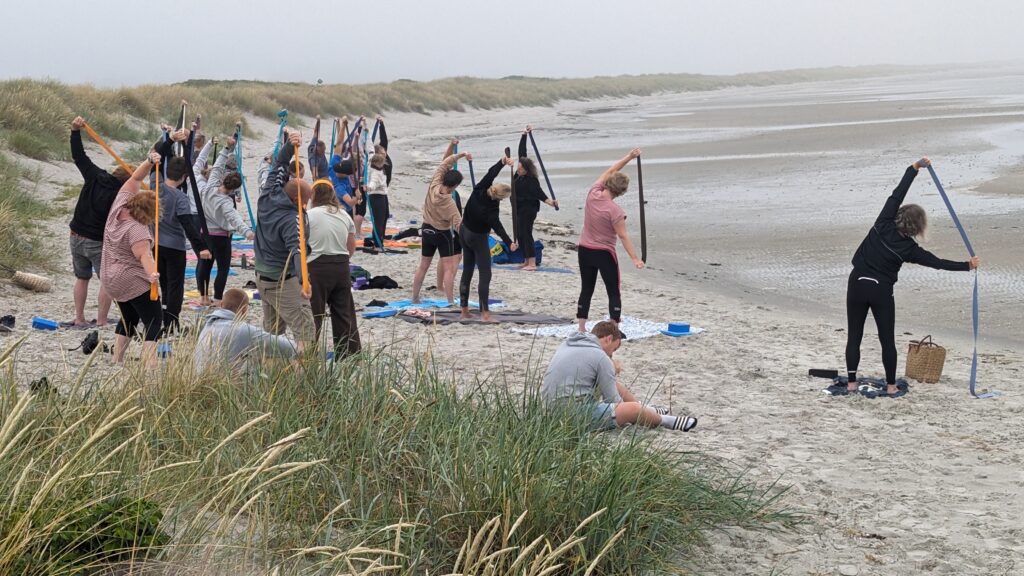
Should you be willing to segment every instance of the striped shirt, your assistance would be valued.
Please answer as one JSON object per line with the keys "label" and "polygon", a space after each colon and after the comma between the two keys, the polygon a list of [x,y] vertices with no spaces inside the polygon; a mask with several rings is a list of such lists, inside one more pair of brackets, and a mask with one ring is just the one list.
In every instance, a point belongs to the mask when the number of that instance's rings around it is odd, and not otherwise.
{"label": "striped shirt", "polygon": [[115,199],[108,216],[104,231],[100,277],[102,285],[116,302],[126,302],[148,291],[150,287],[150,278],[139,260],[132,251],[132,245],[141,241],[147,241],[152,245],[152,238],[148,226],[141,224],[133,218],[117,219],[125,205],[139,190],[140,182],[130,178],[122,187]]}

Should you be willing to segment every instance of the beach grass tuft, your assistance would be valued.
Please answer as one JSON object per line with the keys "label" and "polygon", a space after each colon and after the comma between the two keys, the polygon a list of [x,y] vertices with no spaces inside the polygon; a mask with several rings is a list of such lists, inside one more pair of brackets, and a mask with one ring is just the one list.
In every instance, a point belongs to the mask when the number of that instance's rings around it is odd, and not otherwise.
{"label": "beach grass tuft", "polygon": [[660,573],[680,569],[707,531],[732,526],[787,526],[794,520],[777,501],[782,489],[756,485],[699,453],[666,449],[656,433],[632,428],[612,433],[593,433],[580,410],[545,408],[532,381],[514,391],[495,378],[463,383],[427,355],[394,346],[334,363],[308,361],[300,367],[267,359],[245,370],[194,373],[191,362],[191,342],[177,341],[174,355],[153,372],[130,367],[101,382],[89,367],[108,360],[97,355],[52,394],[30,394],[15,385],[16,342],[0,355],[0,574],[68,574],[114,566],[134,566],[183,574],[562,574],[585,575]]}

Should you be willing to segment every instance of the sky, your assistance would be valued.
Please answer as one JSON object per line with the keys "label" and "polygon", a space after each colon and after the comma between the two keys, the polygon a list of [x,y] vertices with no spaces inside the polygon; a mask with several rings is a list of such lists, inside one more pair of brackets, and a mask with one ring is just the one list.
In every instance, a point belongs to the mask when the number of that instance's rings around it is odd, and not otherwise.
{"label": "sky", "polygon": [[167,0],[163,2],[118,0],[3,0],[4,32],[0,36],[0,78],[32,77],[108,86],[167,83],[197,78],[343,83],[385,82],[402,78],[425,80],[454,76],[500,77],[510,75],[561,77],[656,73],[694,73],[717,74],[840,65],[942,63],[1024,60],[1024,42],[1019,41],[1024,15],[1024,2],[1017,0],[745,0],[520,0],[511,3],[482,0],[408,0],[368,2],[317,0]]}

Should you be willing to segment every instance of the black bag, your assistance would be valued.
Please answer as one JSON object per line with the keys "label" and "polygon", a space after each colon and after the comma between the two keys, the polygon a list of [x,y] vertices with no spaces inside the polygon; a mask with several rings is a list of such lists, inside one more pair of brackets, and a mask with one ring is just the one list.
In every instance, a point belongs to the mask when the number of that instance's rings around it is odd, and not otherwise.
{"label": "black bag", "polygon": [[387,276],[375,276],[370,279],[365,288],[366,289],[397,289],[399,286],[396,281]]}

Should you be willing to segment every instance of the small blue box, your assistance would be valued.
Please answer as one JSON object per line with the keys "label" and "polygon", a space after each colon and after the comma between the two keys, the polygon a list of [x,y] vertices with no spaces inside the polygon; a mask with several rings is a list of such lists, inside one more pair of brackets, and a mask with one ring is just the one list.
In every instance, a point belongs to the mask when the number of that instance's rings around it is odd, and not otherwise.
{"label": "small blue box", "polygon": [[32,316],[31,323],[32,327],[36,329],[43,330],[56,331],[59,326],[59,322],[36,316]]}

